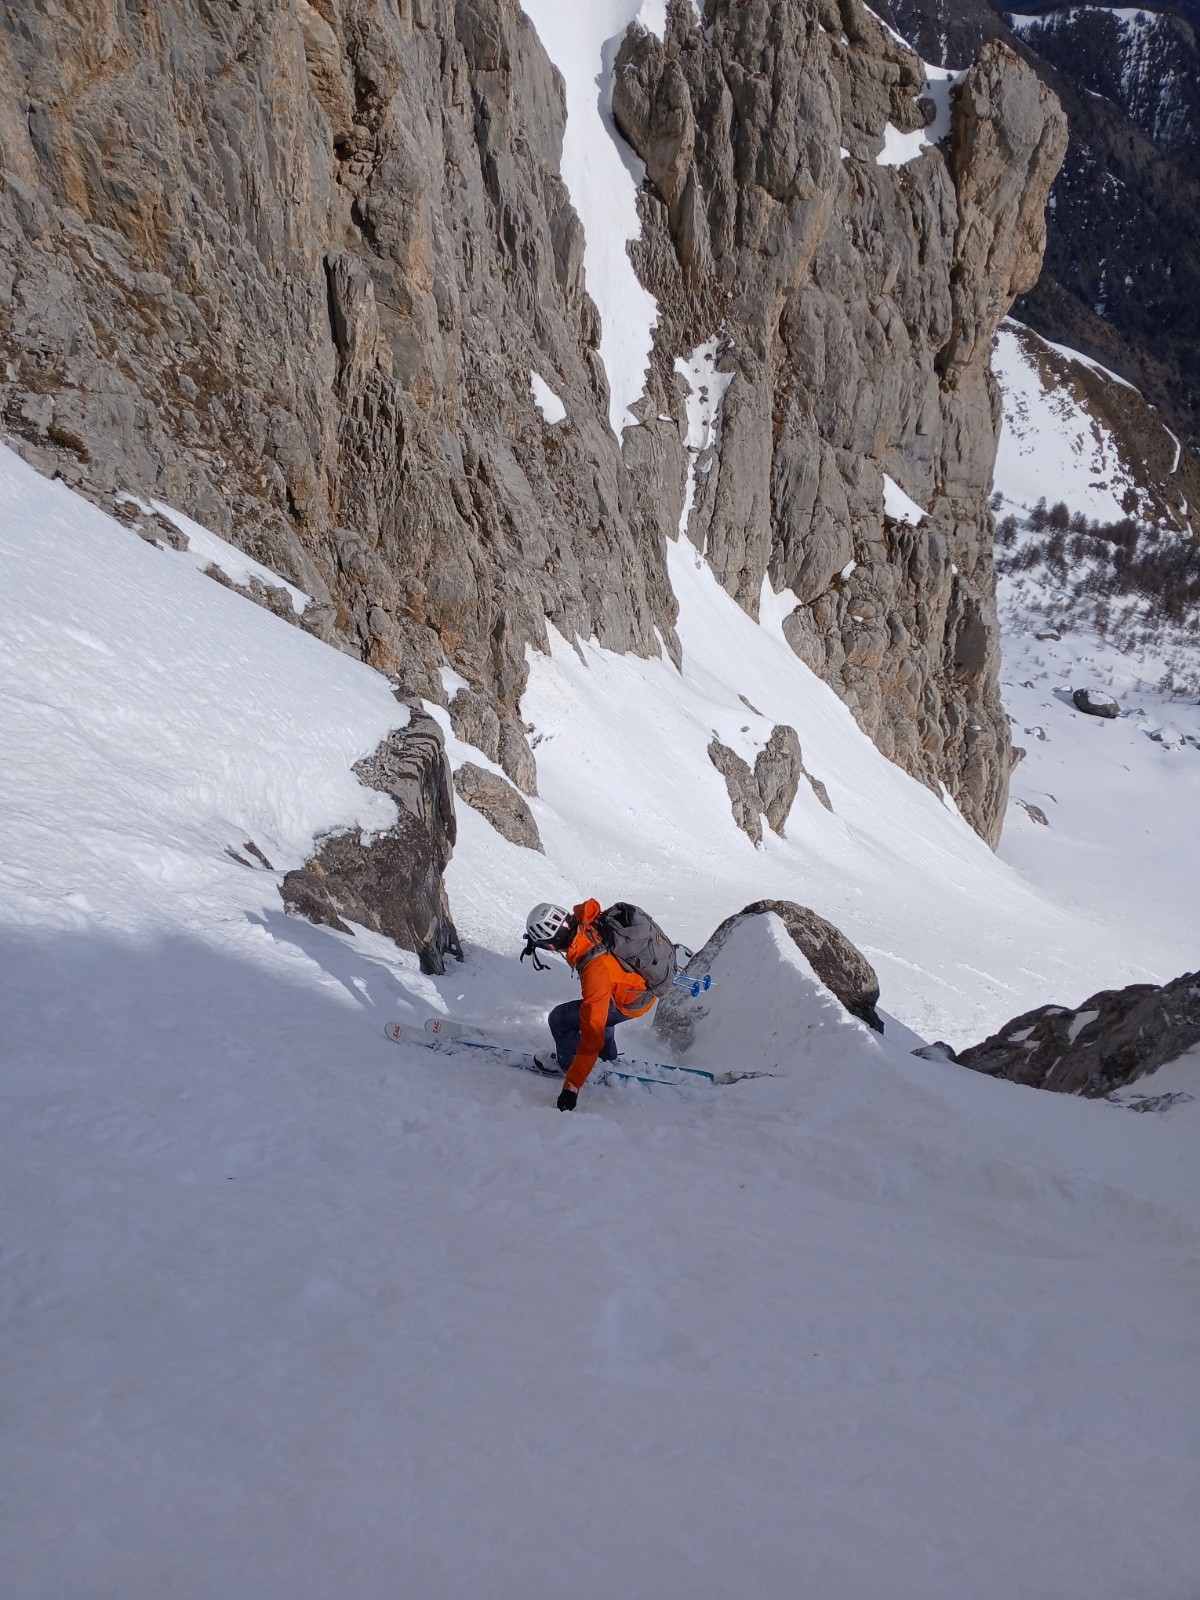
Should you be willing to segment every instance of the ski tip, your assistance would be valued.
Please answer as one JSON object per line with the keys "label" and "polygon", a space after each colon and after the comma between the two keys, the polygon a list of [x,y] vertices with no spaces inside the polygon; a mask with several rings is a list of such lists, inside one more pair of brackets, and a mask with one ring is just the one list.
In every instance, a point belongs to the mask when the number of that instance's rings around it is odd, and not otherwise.
{"label": "ski tip", "polygon": [[399,1042],[403,1036],[404,1030],[404,1025],[398,1022],[393,1022],[386,1025],[384,1029],[385,1037],[394,1042]]}

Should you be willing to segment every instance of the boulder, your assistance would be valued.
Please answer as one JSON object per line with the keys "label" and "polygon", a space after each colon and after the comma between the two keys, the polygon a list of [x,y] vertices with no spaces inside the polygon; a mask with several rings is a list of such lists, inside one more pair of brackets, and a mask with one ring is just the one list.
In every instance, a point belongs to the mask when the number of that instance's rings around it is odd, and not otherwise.
{"label": "boulder", "polygon": [[[876,1009],[880,991],[877,976],[867,959],[838,928],[808,908],[792,902],[775,899],[755,901],[722,922],[702,948],[689,960],[686,971],[694,976],[708,972],[727,943],[753,919],[777,915],[790,938],[820,979],[848,1012],[882,1034],[884,1025]],[[682,1051],[690,1047],[697,1010],[687,992],[677,989],[670,992],[656,1007],[655,1026],[674,1049]]]}
{"label": "boulder", "polygon": [[391,733],[371,756],[355,764],[354,771],[365,784],[391,796],[398,808],[398,819],[389,829],[366,836],[358,829],[325,835],[304,867],[287,873],[280,887],[286,910],[349,933],[348,920],[390,936],[398,945],[417,954],[424,972],[443,973],[447,952],[461,958],[461,948],[450,913],[442,876],[457,837],[453,793],[441,729],[415,702],[407,726]]}
{"label": "boulder", "polygon": [[958,1058],[954,1050],[946,1041],[937,1040],[912,1050],[910,1054],[927,1060],[957,1063]]}
{"label": "boulder", "polygon": [[754,776],[768,824],[780,837],[784,837],[784,825],[793,805],[801,777],[806,776],[800,742],[795,729],[788,725],[776,725],[767,743],[755,759]]}
{"label": "boulder", "polygon": [[1087,689],[1078,689],[1073,692],[1072,699],[1075,706],[1082,712],[1102,718],[1112,719],[1120,716],[1120,705],[1110,697],[1094,695]]}
{"label": "boulder", "polygon": [[785,837],[784,826],[793,806],[801,778],[808,781],[820,803],[832,813],[833,807],[824,784],[807,772],[798,735],[790,725],[775,725],[766,745],[759,751],[752,770],[745,760],[714,737],[708,751],[710,759],[725,778],[735,822],[757,846],[762,840],[761,818],[764,814],[771,829],[781,837]]}
{"label": "boulder", "polygon": [[883,1033],[883,1024],[876,1009],[880,991],[877,975],[868,960],[836,926],[810,909],[789,901],[771,899],[752,902],[739,915],[746,916],[774,913],[780,917],[793,941],[802,952],[821,980],[836,996],[847,1010],[877,1031]]}
{"label": "boulder", "polygon": [[454,771],[454,787],[459,799],[476,810],[510,843],[545,854],[535,819],[525,799],[506,779],[474,763],[465,762]]}
{"label": "boulder", "polygon": [[762,841],[761,811],[762,799],[752,770],[742,757],[725,745],[714,736],[708,747],[709,758],[724,778],[735,823],[757,847]]}
{"label": "boulder", "polygon": [[1051,1004],[1013,1019],[995,1035],[959,1053],[959,1063],[974,1070],[1022,1084],[1095,1098],[1104,1096],[1184,1054],[1200,1040],[1200,972],[1192,972],[1162,986],[1139,984],[1095,994],[1074,1010]]}

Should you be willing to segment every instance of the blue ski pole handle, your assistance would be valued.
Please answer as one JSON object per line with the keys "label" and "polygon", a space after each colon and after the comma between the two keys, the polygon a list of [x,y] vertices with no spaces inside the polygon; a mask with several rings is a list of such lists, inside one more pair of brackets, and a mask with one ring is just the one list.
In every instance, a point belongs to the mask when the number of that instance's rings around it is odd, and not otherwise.
{"label": "blue ski pole handle", "polygon": [[698,997],[701,992],[707,991],[711,988],[712,982],[711,974],[706,973],[702,978],[693,978],[683,974],[678,974],[673,980],[673,985],[686,991],[694,998]]}

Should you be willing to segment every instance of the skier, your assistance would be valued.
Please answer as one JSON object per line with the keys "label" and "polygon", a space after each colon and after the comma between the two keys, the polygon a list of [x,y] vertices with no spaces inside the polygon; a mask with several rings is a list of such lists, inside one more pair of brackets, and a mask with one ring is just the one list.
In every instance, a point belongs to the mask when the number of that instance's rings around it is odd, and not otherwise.
{"label": "skier", "polygon": [[532,954],[536,967],[538,949],[549,949],[562,955],[581,980],[582,999],[557,1005],[547,1017],[555,1045],[558,1063],[566,1076],[556,1104],[561,1111],[575,1110],[579,1092],[598,1058],[607,1062],[617,1059],[614,1031],[619,1022],[646,1015],[656,1000],[643,977],[621,964],[605,947],[595,923],[602,910],[598,901],[590,898],[570,911],[549,903],[538,904],[527,917],[525,955]]}

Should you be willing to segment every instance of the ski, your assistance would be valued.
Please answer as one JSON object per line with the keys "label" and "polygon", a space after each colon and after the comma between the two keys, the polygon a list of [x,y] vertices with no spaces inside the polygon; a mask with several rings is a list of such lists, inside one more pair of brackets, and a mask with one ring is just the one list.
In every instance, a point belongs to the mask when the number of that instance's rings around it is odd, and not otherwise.
{"label": "ski", "polygon": [[[466,1036],[465,1032],[453,1032],[446,1019],[429,1019],[440,1024],[436,1032],[427,1032],[399,1022],[389,1023],[384,1030],[385,1036],[393,1042],[411,1044],[439,1053],[452,1054],[468,1050],[478,1051],[500,1059],[507,1065],[541,1076],[561,1080],[562,1074],[556,1063],[544,1064],[534,1055]],[[679,1088],[679,1083],[636,1070],[638,1066],[652,1064],[634,1063],[619,1066],[611,1063],[598,1063],[591,1076],[594,1081],[604,1083],[614,1080],[632,1081],[648,1086]],[[711,1075],[700,1073],[711,1081]]]}
{"label": "ski", "polygon": [[[681,1074],[697,1077],[711,1083],[716,1082],[716,1074],[709,1070],[652,1061],[626,1059],[619,1063],[598,1061],[595,1071],[605,1071],[620,1076],[637,1076],[639,1081],[648,1081],[641,1075],[649,1072]],[[427,1018],[424,1024],[425,1032],[436,1037],[454,1039],[464,1044],[482,1048],[505,1048],[497,1046],[469,1025],[446,1018]]]}

